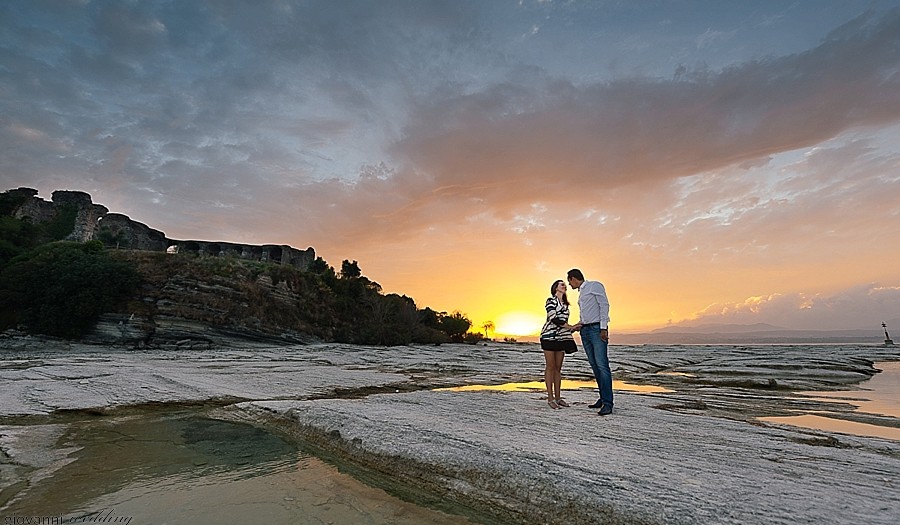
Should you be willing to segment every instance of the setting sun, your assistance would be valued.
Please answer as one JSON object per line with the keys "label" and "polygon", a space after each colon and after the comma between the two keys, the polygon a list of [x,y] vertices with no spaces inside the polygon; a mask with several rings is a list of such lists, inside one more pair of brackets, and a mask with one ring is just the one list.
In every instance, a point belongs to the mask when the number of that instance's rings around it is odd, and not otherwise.
{"label": "setting sun", "polygon": [[534,312],[520,311],[513,311],[502,314],[497,318],[495,332],[499,334],[516,336],[537,335],[540,331],[544,322],[544,317]]}

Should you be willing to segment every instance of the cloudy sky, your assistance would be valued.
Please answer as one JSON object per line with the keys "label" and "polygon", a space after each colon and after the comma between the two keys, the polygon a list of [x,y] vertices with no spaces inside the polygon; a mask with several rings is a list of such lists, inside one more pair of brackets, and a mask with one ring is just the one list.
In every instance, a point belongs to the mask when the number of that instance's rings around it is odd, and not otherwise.
{"label": "cloudy sky", "polygon": [[47,200],[57,188],[89,192],[95,202],[162,231],[171,238],[312,246],[333,267],[351,259],[387,292],[407,294],[421,307],[466,313],[477,325],[492,320],[500,333],[519,334],[539,329],[550,284],[573,266],[606,285],[612,302],[612,330],[631,331],[681,324],[765,322],[793,328],[873,328],[900,314],[900,0],[727,1],[719,0],[227,1],[30,0],[0,3],[0,188],[33,187]]}

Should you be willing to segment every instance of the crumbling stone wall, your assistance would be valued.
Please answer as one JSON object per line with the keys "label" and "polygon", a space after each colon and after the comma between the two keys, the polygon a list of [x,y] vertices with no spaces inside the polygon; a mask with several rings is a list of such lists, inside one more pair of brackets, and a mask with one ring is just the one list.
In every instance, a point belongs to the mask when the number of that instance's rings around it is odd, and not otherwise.
{"label": "crumbling stone wall", "polygon": [[126,249],[150,251],[191,252],[206,256],[231,256],[252,260],[265,261],[284,264],[299,268],[307,268],[315,259],[315,252],[312,246],[303,251],[287,245],[252,245],[220,242],[168,239],[163,232],[133,220],[124,214],[112,213],[104,206],[92,203],[92,198],[87,192],[59,190],[53,192],[51,203],[37,197],[38,191],[30,188],[19,188],[5,192],[23,202],[12,211],[12,217],[28,220],[35,224],[50,222],[67,206],[73,206],[77,211],[74,228],[66,239],[81,242],[97,239],[110,246]]}
{"label": "crumbling stone wall", "polygon": [[46,201],[37,197],[38,191],[30,188],[17,188],[19,189],[10,190],[6,193],[23,203],[13,210],[12,215],[14,218],[27,220],[35,224],[49,222],[54,218],[58,212],[56,205],[54,203]]}
{"label": "crumbling stone wall", "polygon": [[134,221],[124,214],[108,213],[100,219],[97,238],[108,245],[123,248],[150,251],[165,251],[170,244],[163,232],[153,229],[142,223]]}
{"label": "crumbling stone wall", "polygon": [[73,231],[64,240],[83,242],[95,239],[98,227],[98,221],[110,211],[104,206],[97,204],[93,204],[91,196],[84,192],[77,191],[57,190],[52,193],[52,200],[54,208],[58,209],[67,206],[71,206],[77,209],[77,213]]}
{"label": "crumbling stone wall", "polygon": [[200,255],[215,256],[231,256],[253,260],[273,262],[289,265],[299,268],[305,268],[315,260],[315,251],[311,247],[301,251],[288,245],[249,245],[224,242],[215,242],[192,240],[181,241],[169,240],[168,251],[179,253],[196,253]]}

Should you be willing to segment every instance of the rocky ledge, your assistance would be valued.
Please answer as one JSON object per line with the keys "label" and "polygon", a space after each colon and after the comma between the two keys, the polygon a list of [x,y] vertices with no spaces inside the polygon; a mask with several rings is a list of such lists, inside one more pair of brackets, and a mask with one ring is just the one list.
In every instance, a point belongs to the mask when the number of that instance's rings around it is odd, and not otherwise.
{"label": "rocky ledge", "polygon": [[[900,360],[895,349],[873,346],[800,346],[612,347],[616,380],[663,387],[669,391],[642,393],[620,383],[614,415],[602,418],[586,406],[596,398],[589,388],[567,393],[571,408],[553,411],[536,391],[460,391],[436,389],[442,387],[541,380],[543,357],[535,344],[444,345],[439,347],[364,347],[324,344],[167,351],[121,350],[48,341],[37,344],[8,340],[0,344],[0,378],[5,388],[0,400],[3,489],[9,500],[24,495],[26,486],[53,472],[36,451],[47,442],[47,419],[61,411],[88,410],[99,415],[116,413],[121,407],[152,403],[219,402],[218,417],[249,421],[298,438],[401,482],[464,504],[506,523],[792,523],[894,524],[900,516],[900,441],[808,429],[762,422],[759,417],[822,411],[839,418],[900,429],[895,417],[861,414],[851,401],[832,403],[794,391],[851,389],[875,375],[875,362]],[[589,368],[582,353],[567,359],[563,373],[567,379],[590,379]]]}

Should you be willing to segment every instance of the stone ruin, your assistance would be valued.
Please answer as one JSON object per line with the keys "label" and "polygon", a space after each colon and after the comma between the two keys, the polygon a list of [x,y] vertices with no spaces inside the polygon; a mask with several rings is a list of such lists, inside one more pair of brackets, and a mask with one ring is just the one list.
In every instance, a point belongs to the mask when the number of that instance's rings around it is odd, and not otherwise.
{"label": "stone ruin", "polygon": [[206,256],[231,256],[250,260],[279,263],[305,270],[315,259],[315,252],[312,246],[303,251],[287,245],[252,245],[213,241],[168,239],[164,233],[134,220],[123,214],[112,213],[104,206],[92,203],[92,198],[87,192],[62,190],[54,191],[50,202],[37,197],[38,191],[31,188],[18,188],[4,193],[21,203],[15,206],[11,214],[14,218],[27,220],[35,224],[49,222],[58,216],[63,210],[72,209],[76,210],[74,229],[65,239],[80,242],[99,240],[108,246],[127,249],[176,253],[193,253]]}

